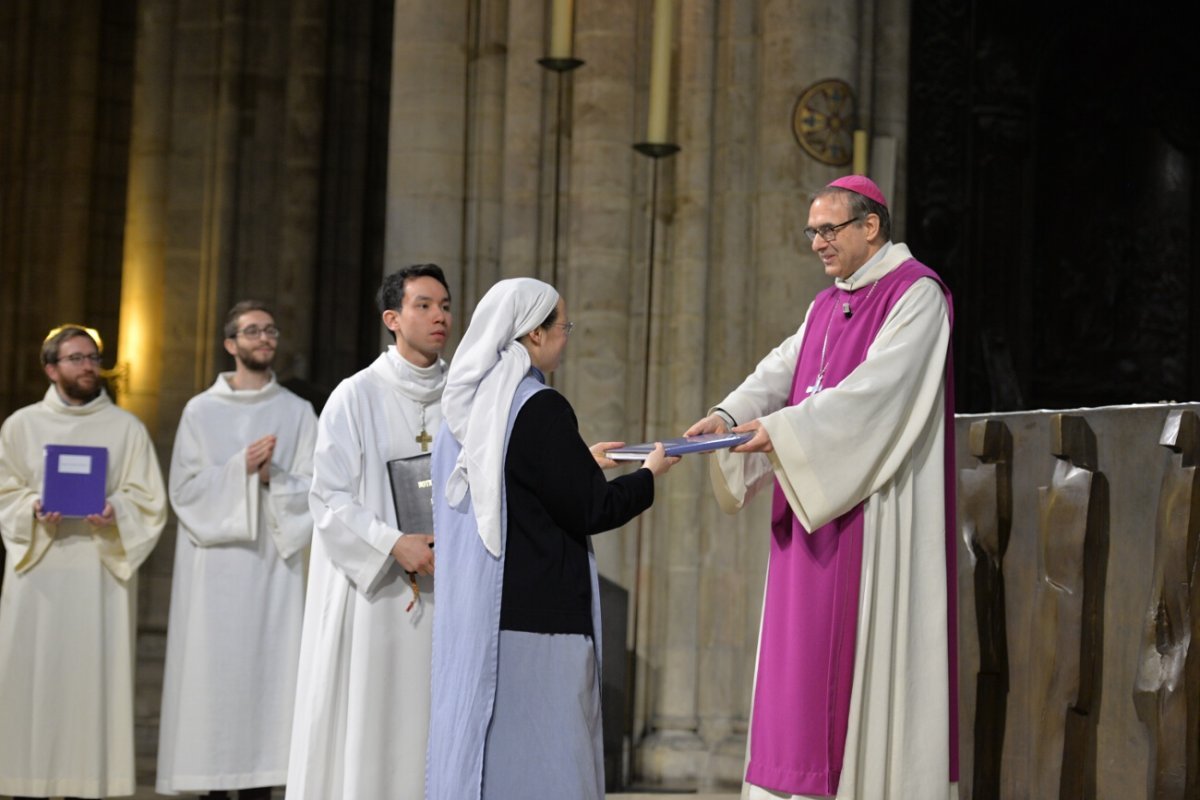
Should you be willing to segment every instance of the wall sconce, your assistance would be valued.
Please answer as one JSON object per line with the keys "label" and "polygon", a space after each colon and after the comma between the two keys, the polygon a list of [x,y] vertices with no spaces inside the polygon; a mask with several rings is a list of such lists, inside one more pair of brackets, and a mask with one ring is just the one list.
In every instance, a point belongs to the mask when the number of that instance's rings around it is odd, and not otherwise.
{"label": "wall sconce", "polygon": [[129,389],[129,379],[131,367],[128,361],[116,363],[112,369],[100,369],[100,376],[110,382],[113,392],[113,398],[114,404],[122,396],[128,393]]}

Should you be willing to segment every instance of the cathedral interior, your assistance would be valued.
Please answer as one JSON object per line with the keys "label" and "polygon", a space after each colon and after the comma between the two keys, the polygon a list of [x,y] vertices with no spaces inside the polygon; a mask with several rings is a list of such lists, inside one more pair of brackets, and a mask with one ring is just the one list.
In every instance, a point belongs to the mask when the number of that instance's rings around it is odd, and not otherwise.
{"label": "cathedral interior", "polygon": [[[100,331],[110,394],[146,424],[165,466],[183,405],[228,366],[220,327],[226,308],[248,296],[272,303],[280,330],[279,379],[319,409],[335,385],[376,357],[384,341],[373,297],[383,275],[411,263],[439,263],[449,276],[455,320],[449,357],[480,296],[501,277],[536,276],[560,289],[579,327],[557,378],[590,441],[679,436],[797,325],[825,278],[802,233],[811,194],[856,167],[884,187],[895,219],[894,236],[942,276],[955,297],[953,348],[960,470],[1007,463],[1010,478],[971,478],[960,486],[960,522],[1011,494],[1008,605],[1010,642],[1019,619],[1038,625],[1037,537],[1056,524],[1043,499],[1057,490],[1051,472],[1061,459],[1108,481],[1106,515],[1080,505],[1081,573],[1104,585],[1089,607],[1112,610],[1095,631],[1105,690],[1073,746],[1080,796],[1151,797],[1182,769],[1200,792],[1200,744],[1174,767],[1156,745],[1174,734],[1145,722],[1136,640],[1120,650],[1118,624],[1138,625],[1154,582],[1153,549],[1135,543],[1183,535],[1191,560],[1200,548],[1200,486],[1180,502],[1192,510],[1174,523],[1157,513],[1165,471],[1195,469],[1188,438],[1164,434],[1166,421],[1187,432],[1200,391],[1200,62],[1180,4],[996,2],[992,0],[577,0],[564,49],[555,27],[556,0],[5,0],[0,18],[0,420],[46,392],[37,354],[46,330],[70,320]],[[767,550],[769,503],[728,518],[712,502],[702,460],[676,468],[652,513],[594,543],[625,659],[616,658],[606,718],[611,785],[727,789],[741,780]],[[1019,743],[1029,697],[1009,687],[1008,726],[974,673],[986,669],[977,556],[968,535],[960,548],[960,642],[971,641],[960,674],[969,714],[992,714],[989,738],[964,717],[962,797],[1042,797],[1039,775]],[[139,577],[138,771],[151,784],[174,540],[171,524]],[[1015,662],[1038,655],[1014,644],[1001,683],[1041,679]],[[1182,690],[1200,727],[1200,667],[1189,667]]]}

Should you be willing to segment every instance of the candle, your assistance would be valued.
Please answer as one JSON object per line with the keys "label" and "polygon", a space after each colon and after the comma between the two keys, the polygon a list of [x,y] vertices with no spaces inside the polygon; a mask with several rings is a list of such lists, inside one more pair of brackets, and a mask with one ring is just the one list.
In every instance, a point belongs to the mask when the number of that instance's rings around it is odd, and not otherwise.
{"label": "candle", "polygon": [[551,29],[549,57],[553,59],[568,59],[572,57],[572,37],[574,0],[552,0],[551,17]]}
{"label": "candle", "polygon": [[853,131],[853,174],[866,176],[868,171],[868,135],[866,130],[858,129]]}
{"label": "candle", "polygon": [[668,143],[668,111],[670,95],[670,79],[672,32],[674,5],[673,0],[655,0],[653,24],[647,140],[650,143]]}

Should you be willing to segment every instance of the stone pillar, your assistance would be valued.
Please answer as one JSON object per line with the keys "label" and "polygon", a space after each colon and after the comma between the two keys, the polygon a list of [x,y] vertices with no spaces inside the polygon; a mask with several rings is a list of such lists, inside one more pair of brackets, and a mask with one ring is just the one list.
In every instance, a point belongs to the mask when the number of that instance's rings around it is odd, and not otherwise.
{"label": "stone pillar", "polygon": [[[505,3],[481,2],[473,5],[463,32],[469,52],[465,93],[470,110],[464,121],[464,186],[462,255],[464,270],[462,286],[454,287],[459,324],[457,334],[465,330],[467,298],[478,298],[508,269],[515,275],[529,275],[533,264],[528,262],[502,263],[501,255],[506,207],[504,196],[506,125],[510,118],[506,113],[506,90],[511,79],[506,65],[511,64],[511,73],[536,75],[539,70],[528,34],[511,20],[522,13],[532,18],[535,7],[516,9]],[[513,54],[505,44],[510,31],[525,35],[525,52]]]}
{"label": "stone pillar", "polygon": [[[312,383],[305,388],[321,401],[339,381],[368,364],[380,352],[382,327],[374,302],[384,267],[390,94],[394,24],[391,0],[372,0],[340,5],[336,14],[327,0],[318,7],[292,18],[292,40],[309,53],[291,56],[305,65],[304,74],[296,77],[289,66],[289,147],[300,160],[290,170],[293,179],[304,191],[305,203],[290,203],[287,212],[294,217],[297,231],[312,214],[316,218],[308,238],[291,242],[298,266],[314,244],[311,315],[300,323],[307,327],[311,343],[307,372],[297,363],[295,372]],[[295,273],[300,280],[307,274],[298,268]]]}
{"label": "stone pillar", "polygon": [[[529,275],[550,279],[549,260],[552,252],[553,202],[553,161],[556,131],[551,124],[556,120],[558,76],[535,63],[546,54],[546,3],[508,3],[505,57],[503,68],[502,139],[496,157],[501,160],[488,171],[497,173],[501,198],[499,256],[495,265],[480,252],[475,286],[483,289],[501,277]],[[571,91],[578,77],[595,68],[589,63],[577,71],[563,76],[564,125],[561,158],[564,175],[569,175],[571,163]],[[559,244],[566,245],[568,237],[564,229]],[[569,198],[562,198],[564,212]],[[572,350],[568,350],[568,361],[573,360]]]}
{"label": "stone pillar", "polygon": [[[568,130],[564,161],[565,191],[560,251],[559,289],[566,297],[579,330],[573,337],[558,383],[576,408],[585,442],[636,438],[641,430],[642,387],[645,254],[632,229],[641,213],[635,198],[647,172],[631,146],[635,119],[635,61],[629,57],[631,31],[639,6],[631,0],[615,0],[609,4],[576,4],[575,55],[587,63],[564,80],[571,81]],[[631,609],[639,602],[633,576],[636,559],[625,552],[635,540],[636,523],[593,539],[601,572],[630,590]],[[546,197],[542,240],[549,243],[552,231],[553,140],[549,140],[544,153]],[[547,80],[547,128],[554,125],[554,78]],[[542,252],[547,260],[551,257],[548,243]]]}
{"label": "stone pillar", "polygon": [[167,232],[163,304],[167,310],[163,340],[163,367],[160,415],[175,421],[187,400],[211,381],[218,356],[216,349],[224,272],[222,265],[231,265],[235,254],[238,213],[237,168],[242,66],[245,60],[246,32],[245,6],[234,3],[177,6],[172,45],[174,64],[171,115],[171,151],[168,169],[169,195],[166,206]]}
{"label": "stone pillar", "polygon": [[[314,328],[316,316],[309,311],[315,304],[319,239],[313,233],[320,229],[322,202],[321,181],[326,112],[327,80],[333,81],[327,69],[329,31],[325,28],[331,18],[327,0],[297,0],[286,6],[287,40],[285,54],[272,66],[283,71],[281,96],[269,143],[282,151],[282,157],[273,165],[278,176],[276,251],[265,265],[262,293],[273,302],[275,317],[284,332],[283,345],[276,366],[278,372],[310,381],[314,340],[324,334]],[[371,28],[369,21],[360,25],[355,42],[370,41]],[[359,59],[370,59],[370,46],[353,48]],[[274,87],[279,77],[277,72],[266,83]],[[370,153],[358,156],[366,163]],[[353,16],[348,12],[342,12],[341,19]],[[362,188],[361,172],[357,177]]]}
{"label": "stone pillar", "polygon": [[[763,355],[751,346],[749,319],[754,300],[751,264],[754,251],[757,123],[757,97],[762,81],[757,33],[757,10],[754,4],[730,4],[721,8],[717,26],[717,57],[714,178],[711,275],[709,281],[709,320],[705,344],[708,364],[705,391],[697,416],[740,383],[756,359]],[[700,704],[703,731],[712,749],[707,776],[714,784],[730,785],[741,781],[767,548],[767,516],[761,499],[736,516],[724,515],[711,499],[704,501],[703,537],[704,581],[701,630],[709,637],[701,657]]]}
{"label": "stone pillar", "polygon": [[[167,472],[171,447],[170,437],[162,435],[160,409],[164,335],[164,296],[170,126],[172,100],[174,3],[169,0],[144,0],[137,7],[137,38],[134,67],[131,135],[121,290],[120,333],[116,352],[120,368],[125,371],[120,404],[140,417],[154,438],[161,468]],[[174,544],[171,528],[138,572],[138,628],[135,697],[135,747],[140,783],[152,781],[156,763],[158,722],[162,685]]]}
{"label": "stone pillar", "polygon": [[140,418],[153,433],[158,431],[163,338],[163,304],[167,199],[168,195],[167,162],[170,143],[173,61],[171,44],[175,5],[168,0],[147,0],[139,4],[138,11],[127,203],[122,274],[120,335],[117,350],[118,360],[127,367],[121,404]]}
{"label": "stone pillar", "polygon": [[[456,298],[463,298],[464,274],[464,218],[465,145],[467,110],[466,98],[468,3],[431,3],[420,0],[396,0],[394,14],[393,62],[389,137],[388,184],[384,262],[385,273],[415,262],[435,262],[444,268]],[[466,309],[461,301],[455,305],[460,325],[466,322]]]}
{"label": "stone pillar", "polygon": [[[169,0],[154,0],[139,5],[134,117],[124,271],[121,354],[129,363],[130,404],[150,419],[161,466],[166,475],[178,418],[186,401],[210,381],[215,360],[213,337],[218,325],[214,317],[221,263],[229,260],[233,247],[236,134],[236,76],[241,60],[242,18],[233,13],[224,18],[221,6],[181,6]],[[152,783],[157,757],[157,737],[176,528],[169,524],[153,552],[139,570],[138,638],[135,737],[139,783]]]}
{"label": "stone pillar", "polygon": [[[715,3],[684,3],[679,6],[674,134],[684,149],[659,167],[673,180],[662,210],[663,251],[659,303],[670,324],[663,326],[654,379],[662,393],[658,395],[655,435],[675,435],[701,415],[705,355],[698,345],[705,337],[711,241],[709,234],[712,200],[714,37]],[[694,779],[705,771],[707,748],[698,731],[699,667],[704,646],[699,625],[705,601],[702,590],[708,579],[701,574],[702,502],[708,495],[705,459],[685,459],[659,487],[653,531],[654,607],[651,619],[652,653],[656,668],[646,689],[651,702],[648,737],[641,744],[642,777],[657,783]]]}

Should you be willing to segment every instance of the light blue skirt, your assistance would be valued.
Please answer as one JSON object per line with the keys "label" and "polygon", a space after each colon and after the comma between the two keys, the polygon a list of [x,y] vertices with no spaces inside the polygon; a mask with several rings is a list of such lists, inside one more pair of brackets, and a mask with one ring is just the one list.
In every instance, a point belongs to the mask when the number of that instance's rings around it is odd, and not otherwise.
{"label": "light blue skirt", "polygon": [[604,800],[604,771],[600,698],[596,659],[591,638],[580,634],[542,634],[502,630],[499,635],[497,688],[493,714],[485,741],[482,800],[519,800],[542,797],[566,800]]}

